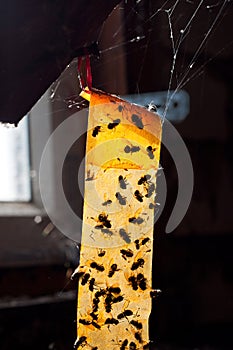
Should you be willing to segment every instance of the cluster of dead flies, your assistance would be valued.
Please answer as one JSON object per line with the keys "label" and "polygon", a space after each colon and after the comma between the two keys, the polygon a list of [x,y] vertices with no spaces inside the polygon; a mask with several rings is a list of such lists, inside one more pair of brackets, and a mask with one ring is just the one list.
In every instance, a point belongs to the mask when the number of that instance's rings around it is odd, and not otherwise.
{"label": "cluster of dead flies", "polygon": [[[150,181],[151,177],[151,175],[147,174],[143,176],[138,180],[138,185],[143,186],[146,192],[145,196],[146,198],[150,198],[154,192],[155,190],[155,185]],[[121,189],[126,189],[128,184],[126,180],[126,178],[121,175],[118,178],[119,184]],[[143,194],[138,190],[137,189],[134,193],[134,197],[140,202],[143,202]],[[125,199],[118,191],[116,194],[116,197],[121,205],[125,205],[126,204]],[[109,203],[102,203],[106,205]],[[139,222],[134,222],[137,223]]]}
{"label": "cluster of dead flies", "polygon": [[[106,313],[110,313],[114,304],[122,301],[125,299],[121,294],[121,287],[106,287],[108,288],[98,290],[94,293],[94,297],[92,301],[92,310],[90,313],[92,320],[79,319],[80,323],[87,326],[91,325],[97,329],[101,329],[101,327],[98,323],[98,313],[100,298],[104,298],[104,305]],[[128,279],[129,284],[132,286],[133,290],[137,290],[139,288],[144,291],[147,288],[146,279],[142,273],[139,273],[135,276],[130,276]],[[133,315],[132,310],[126,309],[115,317],[117,318],[110,317],[106,318],[104,325],[110,326],[111,325],[118,325],[120,321]],[[89,282],[89,291],[94,292],[95,279],[91,277],[91,273],[82,273],[78,276],[83,278],[81,280],[81,285],[85,285]],[[140,343],[142,343],[142,339],[140,331],[142,330],[142,323],[136,320],[128,321],[136,330],[134,334],[135,339]],[[132,271],[136,271],[139,267],[143,267],[145,262],[141,257],[132,263],[131,268]],[[136,344],[125,339],[120,346],[120,350],[124,350],[127,346],[131,349],[137,349]],[[132,258],[134,253],[131,249],[121,249],[120,252],[123,259]],[[134,241],[137,251],[142,246],[146,244],[150,239],[149,237],[142,238],[144,239]],[[104,266],[93,261],[89,264],[91,268],[101,272],[105,270]],[[81,346],[83,347],[87,342],[87,337],[84,336],[79,338],[75,345],[76,349]],[[108,276],[110,278],[114,275],[116,271],[119,271],[117,264],[112,264],[109,269]],[[106,251],[101,249],[98,254],[99,257],[105,257]],[[148,349],[148,344],[145,344],[142,349]],[[93,347],[92,350],[98,350],[98,347]]]}
{"label": "cluster of dead flies", "polygon": [[[78,276],[82,278],[81,281],[81,285],[85,285],[89,282],[89,289],[92,293],[94,290],[95,279],[93,278],[90,279],[91,275],[88,273],[81,272]],[[129,281],[132,286],[136,291],[135,284],[137,280],[141,289],[144,290],[146,289],[146,280],[142,274],[138,274],[137,278],[133,276],[129,277]],[[139,258],[131,264],[131,271],[136,271],[139,267],[143,267],[145,262],[144,258]],[[126,260],[129,257],[133,257],[133,251],[130,249],[121,249],[120,251],[122,258]],[[93,261],[89,264],[91,268],[101,272],[106,271],[103,265]],[[108,273],[108,277],[111,278],[118,271],[119,271],[118,267],[116,263],[115,263],[110,266]],[[139,249],[141,245],[145,245],[150,239],[147,237],[143,239],[142,238],[141,242],[137,239],[135,242],[136,249]],[[120,293],[120,288],[112,288],[108,289],[108,292]],[[101,250],[98,254],[98,256],[102,257],[105,255],[105,251]],[[114,300],[116,302],[123,301],[119,298]],[[100,292],[96,292],[97,294]]]}
{"label": "cluster of dead flies", "polygon": [[[127,346],[129,346],[129,350],[137,350],[137,347],[135,343],[133,342],[129,342],[128,339],[125,339],[122,343],[120,349],[121,350],[125,350]],[[135,333],[135,339],[136,339],[140,342],[138,343],[142,343],[142,341],[141,336],[139,332]],[[149,344],[144,344],[146,345],[143,345],[142,349],[145,350],[149,350]]]}
{"label": "cluster of dead flies", "polygon": [[[120,295],[121,291],[120,287],[107,287],[109,288],[101,289],[99,290],[94,293],[94,297],[92,301],[92,311],[90,312],[90,316],[93,317],[91,321],[84,319],[79,319],[80,323],[89,326],[87,325],[92,325],[96,328],[99,329],[102,327],[96,322],[98,319],[98,312],[100,300],[101,296],[104,300],[104,305],[106,313],[110,313],[112,310],[112,305],[119,302],[123,301],[124,299],[122,295]],[[106,318],[105,323],[105,325],[115,325],[119,324],[119,321],[129,316],[134,315],[132,311],[128,309],[127,309],[122,312],[123,313],[118,313],[117,318],[110,317]],[[132,323],[132,325],[136,326],[137,325]]]}
{"label": "cluster of dead flies", "polygon": [[[100,229],[102,233],[112,236],[113,234],[113,232],[109,229],[113,226],[108,218],[108,214],[107,216],[105,213],[99,214],[98,219],[98,220],[100,223],[95,226],[95,229]],[[119,234],[120,236],[126,243],[130,243],[131,241],[131,240],[125,229],[121,228],[119,231]]]}
{"label": "cluster of dead flies", "polygon": [[[80,323],[87,326],[91,325],[98,329],[101,329],[101,326],[97,323],[98,317],[98,306],[100,302],[100,297],[104,297],[104,304],[106,313],[110,313],[112,309],[112,304],[119,302],[123,300],[123,298],[120,294],[121,290],[119,287],[109,287],[109,288],[98,290],[100,291],[95,292],[93,300],[92,310],[90,314],[92,318],[91,321],[84,319],[79,319]],[[117,315],[116,318],[110,317],[106,318],[104,325],[118,325],[120,321],[124,319],[124,318],[128,320],[130,325],[132,325],[136,330],[134,334],[135,339],[140,343],[142,343],[141,331],[143,326],[141,322],[134,320],[129,321],[127,317],[133,316],[133,311],[129,309],[125,309],[125,310]],[[76,345],[76,348],[82,345],[86,342],[87,337],[81,337]],[[126,338],[120,346],[120,350],[125,349],[129,342]],[[129,349],[137,349],[136,344],[132,341],[129,345]]]}
{"label": "cluster of dead flies", "polygon": [[[95,229],[100,229],[102,233],[112,236],[114,232],[109,229],[113,226],[108,218],[108,215],[104,214],[100,214],[98,217],[100,224],[95,225]],[[131,243],[131,239],[129,234],[128,234],[124,228],[120,228],[119,231],[119,235],[127,244]],[[131,217],[127,220],[131,223],[139,225],[143,223],[144,221],[145,220],[139,217]]]}
{"label": "cluster of dead flies", "polygon": [[[126,145],[124,149],[124,152],[127,153],[132,153],[130,154],[134,153],[139,152],[141,148],[138,146],[131,145],[133,146]],[[156,148],[154,148],[150,145],[146,147],[146,151],[148,156],[149,156],[150,159],[154,159],[154,153],[156,150]]]}
{"label": "cluster of dead flies", "polygon": [[[144,125],[142,121],[142,118],[140,117],[136,114],[132,114],[131,116],[131,120],[133,124],[141,130],[144,129]],[[139,146],[131,146],[131,148],[128,144],[124,149],[125,153],[133,153],[141,151]],[[107,127],[109,130],[113,130],[114,129],[120,124],[121,120],[118,118],[108,124]],[[146,149],[148,155],[150,159],[154,159],[154,153],[156,149],[149,145]],[[102,127],[99,125],[98,125],[93,129],[92,134],[93,137],[97,137],[100,132],[102,131]],[[122,112],[123,108],[123,106],[118,106],[118,111],[121,112]]]}
{"label": "cluster of dead flies", "polygon": [[[121,341],[121,344],[119,350],[125,350],[128,345],[129,350],[137,350],[137,345],[132,340],[130,343],[128,339],[124,339],[126,340]],[[74,347],[76,349],[77,349],[86,345],[87,343],[87,338],[86,336],[82,336],[75,342]],[[139,343],[142,343],[142,339],[140,333],[141,332],[136,332],[135,335],[135,339],[138,340]],[[142,348],[144,350],[148,350],[149,348],[149,344],[145,344]],[[98,348],[99,347],[95,346],[90,349],[92,350],[98,350]]]}
{"label": "cluster of dead flies", "polygon": [[147,194],[146,192],[145,197],[150,198],[155,191],[155,187],[154,183],[153,183],[150,181],[151,177],[151,175],[147,174],[143,176],[138,180],[138,185],[143,185],[145,190],[146,190]]}
{"label": "cluster of dead flies", "polygon": [[[113,298],[111,293],[115,293],[119,294],[121,290],[117,287],[115,288],[111,287],[106,290],[98,291],[95,294],[96,299],[93,299],[97,301],[99,296],[106,295],[105,304],[105,308],[106,312],[111,312],[111,304],[118,302],[123,301],[123,297],[119,295],[119,296]],[[133,290],[137,290],[139,288],[142,290],[146,290],[147,286],[147,282],[146,279],[142,273],[138,273],[137,276],[130,276],[128,279],[129,284],[131,285]],[[85,285],[89,282],[89,289],[92,293],[94,290],[95,282],[95,278],[91,278],[91,274],[82,272],[78,274],[81,279],[81,285]],[[144,266],[145,261],[143,258],[139,258],[131,264],[131,271],[135,271],[139,268]],[[133,251],[130,249],[121,249],[120,252],[123,259],[127,260],[127,258],[133,257]],[[89,264],[91,268],[101,272],[106,271],[103,265],[93,261]],[[108,277],[112,278],[113,276],[119,269],[116,263],[115,263],[110,266],[108,273]],[[140,246],[144,245],[150,240],[149,237],[145,237],[140,242],[138,239],[134,242],[137,250],[140,249]],[[99,257],[103,257],[105,255],[105,251],[101,250],[98,254]],[[96,306],[99,304],[97,302]]]}
{"label": "cluster of dead flies", "polygon": [[[100,229],[102,233],[107,234],[112,237],[113,233],[110,229],[112,226],[111,222],[108,218],[108,214],[102,213],[98,217],[99,222],[95,227],[96,229]],[[142,186],[146,192],[145,197],[150,198],[155,191],[155,185],[150,181],[151,175],[147,174],[143,176],[138,180],[138,185]],[[120,227],[119,232],[120,237],[127,243],[130,243],[131,241],[130,237],[126,230]],[[118,178],[120,187],[122,190],[126,189],[128,185],[126,178],[121,175]],[[141,225],[144,221],[144,219],[140,217],[130,217],[128,220],[129,222],[134,224]],[[120,192],[116,192],[115,196],[121,205],[126,205],[126,198]],[[134,191],[134,196],[139,202],[143,202],[143,197],[142,193],[138,190]],[[112,204],[112,200],[109,199],[102,203],[103,207]],[[154,205],[151,203],[149,206],[150,210],[154,208]]]}
{"label": "cluster of dead flies", "polygon": [[[143,119],[136,114],[132,114],[131,117],[131,119],[132,123],[140,129],[143,129],[144,127],[142,120]],[[108,126],[107,126],[109,130],[113,130],[114,129],[120,124],[121,120],[118,118],[108,124]],[[99,125],[95,127],[92,133],[92,136],[95,137],[101,132],[101,125],[100,127]],[[118,107],[118,111],[121,112],[122,112],[123,108],[123,106],[119,105]]]}

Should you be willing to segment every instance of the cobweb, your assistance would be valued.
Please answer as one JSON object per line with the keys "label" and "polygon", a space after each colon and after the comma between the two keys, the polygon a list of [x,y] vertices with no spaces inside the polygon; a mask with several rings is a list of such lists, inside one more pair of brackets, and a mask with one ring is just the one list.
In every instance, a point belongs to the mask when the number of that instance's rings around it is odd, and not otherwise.
{"label": "cobweb", "polygon": [[[199,0],[170,0],[164,1],[142,0],[125,0],[117,6],[103,24],[98,36],[97,44],[99,49],[100,57],[92,57],[93,85],[111,93],[123,95],[129,93],[139,94],[143,92],[164,90],[168,92],[162,118],[166,117],[170,102],[174,94],[181,89],[186,88],[200,77],[204,77],[207,69],[214,61],[228,59],[233,42],[230,32],[232,8],[232,1],[228,0],[217,1]],[[78,96],[79,92],[78,83],[76,79],[77,71],[77,63],[74,59],[59,80],[53,84],[50,100],[60,102],[58,106],[54,106],[56,111],[67,108],[73,111],[84,107],[83,102]],[[71,80],[68,90],[61,89],[64,82],[67,86],[67,80]],[[204,85],[203,80],[201,90]]]}
{"label": "cobweb", "polygon": [[[206,103],[206,95],[209,99],[211,89],[207,95],[206,90],[214,80],[227,79],[229,65],[232,61],[233,53],[233,41],[231,32],[233,8],[230,0],[168,0],[164,1],[144,0],[125,0],[118,5],[104,22],[97,36],[97,43],[99,51],[99,57],[91,56],[91,63],[93,79],[93,86],[107,92],[121,96],[132,95],[138,96],[144,93],[163,91],[166,96],[161,115],[163,121],[167,117],[173,96],[182,89],[186,90],[190,97],[190,109],[191,119],[195,119],[199,136],[205,119],[204,111],[213,111],[213,102],[217,104],[217,100],[210,99]],[[88,103],[79,96],[81,90],[78,79],[77,64],[76,58],[68,66],[58,80],[54,82],[46,98],[51,107],[55,127],[71,115],[88,107]],[[77,148],[83,150],[82,159],[85,152],[83,138]],[[76,206],[82,201],[82,197],[77,195],[75,199]],[[71,206],[75,212],[78,212],[71,200]],[[156,102],[152,99],[149,103],[153,106]],[[186,135],[191,133],[187,127]],[[73,173],[76,180],[77,173]],[[218,94],[214,91],[214,97]],[[170,210],[164,210],[165,214]],[[72,187],[71,194],[74,192]]]}

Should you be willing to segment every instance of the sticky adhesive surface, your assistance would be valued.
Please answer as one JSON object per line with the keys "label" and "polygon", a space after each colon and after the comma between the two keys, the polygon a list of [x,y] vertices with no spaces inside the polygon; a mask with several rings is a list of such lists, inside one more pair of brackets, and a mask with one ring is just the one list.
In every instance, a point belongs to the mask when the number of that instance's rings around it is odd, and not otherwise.
{"label": "sticky adhesive surface", "polygon": [[131,104],[116,97],[97,90],[92,90],[88,97],[90,104],[86,151],[85,190],[80,266],[77,271],[79,275],[78,308],[78,336],[76,344],[76,348],[95,350],[112,349],[147,349],[149,344],[148,322],[151,309],[151,289],[154,207],[155,203],[156,175],[159,162],[161,131],[161,124],[159,116],[141,107]]}

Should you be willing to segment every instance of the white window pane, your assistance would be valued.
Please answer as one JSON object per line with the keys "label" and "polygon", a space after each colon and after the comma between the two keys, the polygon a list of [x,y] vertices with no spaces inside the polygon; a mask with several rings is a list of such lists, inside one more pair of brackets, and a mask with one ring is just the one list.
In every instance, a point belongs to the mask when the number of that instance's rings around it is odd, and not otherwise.
{"label": "white window pane", "polygon": [[0,201],[30,201],[31,197],[30,174],[29,149],[28,120],[28,116],[22,119],[17,128],[7,127],[1,124],[0,127]]}

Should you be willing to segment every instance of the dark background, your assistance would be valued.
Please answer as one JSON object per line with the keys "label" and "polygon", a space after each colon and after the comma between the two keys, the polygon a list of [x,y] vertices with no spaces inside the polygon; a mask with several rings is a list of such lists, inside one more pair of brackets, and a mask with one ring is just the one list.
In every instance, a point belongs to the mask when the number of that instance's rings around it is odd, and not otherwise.
{"label": "dark background", "polygon": [[[155,227],[153,274],[153,286],[162,290],[162,294],[154,301],[150,321],[152,349],[171,350],[184,349],[219,350],[233,348],[232,332],[233,326],[233,256],[232,184],[233,100],[233,90],[232,1],[206,1],[193,18],[199,1],[181,1],[173,8],[175,1],[134,1],[130,0],[119,5],[102,25],[109,9],[101,13],[95,4],[81,18],[79,24],[74,24],[74,32],[84,40],[78,47],[89,45],[99,37],[98,46],[101,58],[92,57],[93,86],[120,95],[146,92],[167,91],[169,82],[173,56],[168,15],[170,15],[175,43],[181,29],[191,20],[185,39],[179,47],[171,88],[176,90],[185,73],[183,88],[190,94],[190,113],[183,122],[175,125],[190,153],[194,170],[194,191],[188,212],[180,225],[170,234],[165,234],[165,228],[177,195],[177,174],[172,158],[162,146],[161,161],[167,181],[168,194],[165,208]],[[1,267],[0,288],[2,307],[0,302],[0,348],[6,350],[16,347],[24,349],[71,349],[76,334],[76,282],[66,284],[75,266],[75,260],[67,256],[52,264],[26,266],[14,264],[14,256],[10,267]],[[67,197],[75,210],[80,211],[81,201],[73,187],[76,177],[77,159],[81,159],[80,147],[74,145],[64,167],[64,185]],[[73,107],[67,111],[64,94],[77,94],[76,63],[71,65],[71,76],[67,87],[62,87],[58,95],[60,101],[51,103],[54,112],[61,108],[61,113],[54,114],[54,126],[74,112],[79,99],[75,97]],[[56,299],[34,305],[11,307],[9,301],[26,296],[30,301],[41,296],[52,296],[69,290],[74,291],[69,300]],[[60,69],[43,83],[45,89],[77,53],[72,48],[70,55],[65,59],[56,51]],[[78,32],[88,16],[93,17],[93,32],[86,40],[84,31]],[[3,110],[9,110],[8,118],[18,120],[23,115],[15,114],[8,101]],[[7,220],[1,238],[3,243],[8,227]],[[43,90],[34,88],[34,100]],[[27,103],[23,103],[22,110],[33,102],[25,97]],[[37,35],[38,28],[34,27],[31,34],[33,38]],[[80,12],[87,5],[80,1]],[[13,64],[8,56],[9,64],[13,70]],[[188,67],[194,58],[193,68]],[[60,20],[62,14],[55,13]],[[37,63],[43,65],[39,57]],[[140,40],[131,41],[138,36]],[[19,84],[16,76],[15,85]],[[37,20],[40,24],[39,14]]]}

